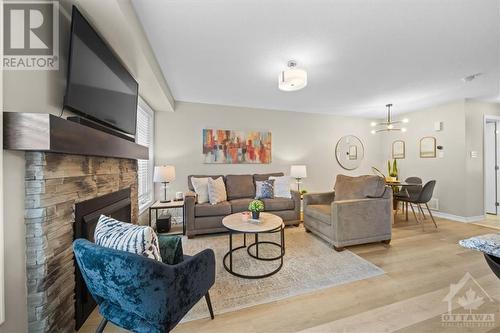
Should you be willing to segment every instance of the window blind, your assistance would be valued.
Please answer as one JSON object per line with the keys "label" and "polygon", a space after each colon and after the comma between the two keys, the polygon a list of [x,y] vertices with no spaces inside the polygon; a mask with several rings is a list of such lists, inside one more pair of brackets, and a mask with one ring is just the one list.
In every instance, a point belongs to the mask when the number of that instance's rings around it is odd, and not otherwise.
{"label": "window blind", "polygon": [[138,160],[138,190],[139,212],[143,212],[153,200],[154,196],[153,181],[153,174],[154,162],[153,149],[154,127],[154,112],[143,102],[138,103],[137,116],[136,142],[141,145],[149,147],[149,160]]}

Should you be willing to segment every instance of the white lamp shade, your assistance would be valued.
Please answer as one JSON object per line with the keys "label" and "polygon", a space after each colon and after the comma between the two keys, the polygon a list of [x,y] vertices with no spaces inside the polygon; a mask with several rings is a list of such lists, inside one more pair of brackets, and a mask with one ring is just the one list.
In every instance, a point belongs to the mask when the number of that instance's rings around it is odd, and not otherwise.
{"label": "white lamp shade", "polygon": [[174,166],[170,166],[166,165],[168,166],[155,166],[154,171],[154,182],[171,182],[175,180],[175,168]]}
{"label": "white lamp shade", "polygon": [[297,68],[287,68],[280,73],[279,78],[279,89],[283,91],[294,91],[299,90],[307,86],[307,73],[305,70]]}
{"label": "white lamp shade", "polygon": [[307,174],[306,165],[292,165],[290,171],[290,176],[294,178],[306,178],[307,176]]}

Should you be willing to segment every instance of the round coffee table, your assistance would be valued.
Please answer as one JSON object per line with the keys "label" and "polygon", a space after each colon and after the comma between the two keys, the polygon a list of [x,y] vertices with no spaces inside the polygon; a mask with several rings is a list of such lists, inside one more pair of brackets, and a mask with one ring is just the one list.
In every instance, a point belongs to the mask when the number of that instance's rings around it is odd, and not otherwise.
{"label": "round coffee table", "polygon": [[[274,214],[261,212],[259,222],[251,221],[243,221],[242,213],[237,213],[229,215],[223,218],[222,224],[229,230],[229,250],[225,255],[223,259],[224,268],[230,273],[238,277],[250,279],[257,279],[271,276],[278,272],[283,267],[283,259],[285,252],[284,225],[282,218]],[[258,275],[250,275],[238,273],[233,270],[233,252],[246,248],[248,255],[258,260],[269,261],[280,260],[279,267],[269,273]],[[280,253],[277,257],[259,257],[259,244],[269,244],[280,248]],[[280,243],[269,241],[259,241],[259,234],[267,234],[280,232]],[[233,233],[243,233],[243,245],[233,249]],[[246,242],[246,234],[255,234],[255,241],[247,247]],[[255,254],[250,252],[251,247],[255,247]],[[226,263],[229,256],[229,267]]]}

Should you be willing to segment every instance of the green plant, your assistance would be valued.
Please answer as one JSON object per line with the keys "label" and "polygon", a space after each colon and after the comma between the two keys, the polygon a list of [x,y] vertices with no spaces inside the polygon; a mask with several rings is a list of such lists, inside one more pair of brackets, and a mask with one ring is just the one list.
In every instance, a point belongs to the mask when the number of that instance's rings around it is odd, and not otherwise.
{"label": "green plant", "polygon": [[248,209],[253,212],[260,212],[264,211],[264,203],[260,200],[254,200],[249,204]]}
{"label": "green plant", "polygon": [[303,191],[302,189],[300,193],[302,194],[306,194],[307,192],[307,190],[303,189]]}
{"label": "green plant", "polygon": [[395,158],[393,161],[391,176],[392,177],[396,177],[398,176],[398,172],[397,161]]}

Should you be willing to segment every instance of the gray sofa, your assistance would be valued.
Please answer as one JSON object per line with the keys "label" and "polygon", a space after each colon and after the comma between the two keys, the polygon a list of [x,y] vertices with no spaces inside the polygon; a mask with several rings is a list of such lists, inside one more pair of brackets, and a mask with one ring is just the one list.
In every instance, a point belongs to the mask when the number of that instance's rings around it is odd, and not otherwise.
{"label": "gray sofa", "polygon": [[308,194],[304,195],[304,226],[308,232],[312,232],[332,245],[337,251],[341,251],[346,246],[382,241],[388,244],[391,240],[392,222],[392,189],[386,186],[383,178],[371,175],[356,177],[338,175],[335,186],[335,192]]}
{"label": "gray sofa", "polygon": [[[235,175],[192,175],[188,176],[188,187],[190,191],[185,193],[184,206],[184,215],[186,227],[186,233],[189,239],[197,235],[228,231],[221,223],[224,217],[233,213],[247,211],[249,203],[255,198],[255,181],[267,180],[271,176],[283,176],[283,173],[271,173],[273,174]],[[213,205],[209,203],[198,204],[196,201],[196,195],[191,180],[193,178],[208,177],[214,178],[223,177],[225,183],[228,200],[224,202]],[[263,199],[265,211],[272,213],[281,217],[286,225],[298,225],[300,222],[300,194],[296,191],[292,191],[292,198],[285,198]]]}

